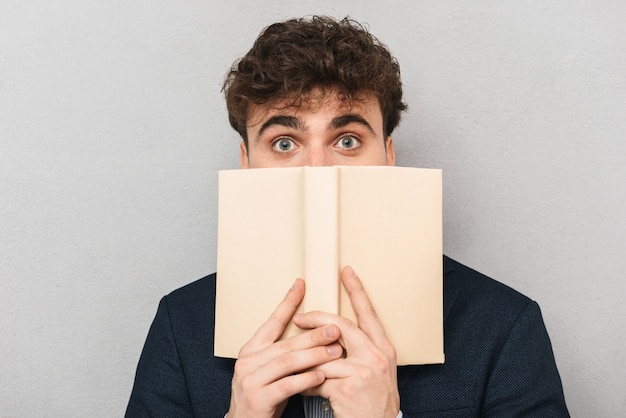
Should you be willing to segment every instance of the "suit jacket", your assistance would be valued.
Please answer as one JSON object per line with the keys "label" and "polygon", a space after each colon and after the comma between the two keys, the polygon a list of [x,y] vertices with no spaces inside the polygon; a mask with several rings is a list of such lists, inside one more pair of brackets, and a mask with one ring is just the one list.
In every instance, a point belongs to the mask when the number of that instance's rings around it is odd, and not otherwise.
{"label": "suit jacket", "polygon": [[[550,417],[568,416],[560,380],[548,335],[537,304],[514,290],[444,256],[444,335],[445,365],[398,366],[398,383],[403,417],[541,416]],[[126,417],[223,417],[229,406],[234,360],[213,357],[213,342],[215,291],[215,273],[172,292],[161,300],[138,364],[134,385],[126,413]],[[304,417],[301,396],[291,397],[283,417]]]}

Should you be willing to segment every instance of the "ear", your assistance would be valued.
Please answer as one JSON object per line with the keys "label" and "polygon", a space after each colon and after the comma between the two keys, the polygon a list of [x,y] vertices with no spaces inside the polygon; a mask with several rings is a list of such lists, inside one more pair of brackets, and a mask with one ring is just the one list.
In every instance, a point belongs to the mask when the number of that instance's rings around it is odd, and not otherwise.
{"label": "ear", "polygon": [[388,166],[394,166],[395,164],[395,153],[393,145],[393,140],[391,136],[388,136],[386,139],[385,144],[387,163]]}
{"label": "ear", "polygon": [[246,145],[244,141],[243,140],[240,144],[240,164],[242,169],[248,169],[249,167],[249,162],[247,149]]}

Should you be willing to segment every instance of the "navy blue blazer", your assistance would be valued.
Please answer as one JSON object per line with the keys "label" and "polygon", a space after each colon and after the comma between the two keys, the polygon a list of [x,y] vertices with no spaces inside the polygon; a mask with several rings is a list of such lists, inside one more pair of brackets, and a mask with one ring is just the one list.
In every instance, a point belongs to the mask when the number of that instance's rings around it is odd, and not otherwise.
{"label": "navy blue blazer", "polygon": [[[551,345],[538,305],[520,293],[444,256],[444,346],[446,361],[443,365],[398,366],[398,383],[403,417],[510,417],[514,416],[569,417]],[[229,406],[234,360],[213,357],[215,289],[215,278],[213,274],[172,292],[161,300],[138,364],[134,385],[126,413],[126,417],[223,417]],[[301,396],[293,396],[283,416],[288,417],[304,417]]]}

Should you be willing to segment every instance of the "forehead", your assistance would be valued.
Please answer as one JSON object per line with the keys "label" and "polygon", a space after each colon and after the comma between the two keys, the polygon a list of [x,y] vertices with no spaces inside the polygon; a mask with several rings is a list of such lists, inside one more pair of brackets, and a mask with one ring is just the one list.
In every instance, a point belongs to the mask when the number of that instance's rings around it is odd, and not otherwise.
{"label": "forehead", "polygon": [[365,92],[350,96],[348,96],[335,90],[325,91],[318,89],[314,90],[296,98],[283,98],[271,101],[264,104],[254,105],[250,105],[248,110],[247,127],[250,128],[260,124],[269,117],[279,114],[287,114],[297,116],[311,114],[330,113],[334,114],[355,113],[366,115],[370,118],[378,118],[382,119],[382,114],[378,98],[373,93]]}

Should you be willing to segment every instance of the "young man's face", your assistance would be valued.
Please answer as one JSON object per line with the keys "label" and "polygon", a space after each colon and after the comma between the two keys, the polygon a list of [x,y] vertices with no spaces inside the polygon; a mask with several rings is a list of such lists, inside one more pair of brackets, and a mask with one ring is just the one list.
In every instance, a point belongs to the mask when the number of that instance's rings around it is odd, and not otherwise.
{"label": "young man's face", "polygon": [[241,168],[348,165],[395,165],[395,156],[391,137],[384,138],[382,115],[377,98],[371,95],[364,95],[361,100],[338,100],[336,92],[329,92],[322,98],[315,98],[315,91],[299,106],[287,106],[288,102],[281,102],[264,105],[253,106],[249,113],[247,130],[248,138],[248,147],[241,143]]}

